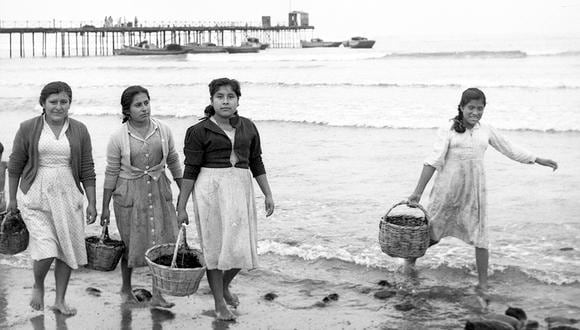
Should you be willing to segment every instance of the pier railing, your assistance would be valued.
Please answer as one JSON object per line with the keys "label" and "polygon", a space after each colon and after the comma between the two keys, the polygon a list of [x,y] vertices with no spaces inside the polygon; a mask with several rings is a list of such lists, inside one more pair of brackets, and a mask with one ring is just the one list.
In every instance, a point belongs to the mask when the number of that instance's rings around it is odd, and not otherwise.
{"label": "pier railing", "polygon": [[[130,20],[126,21],[115,21],[111,23],[103,21],[83,20],[0,20],[0,28],[79,28],[84,26],[105,27],[167,27],[182,26],[195,27],[236,26],[240,27],[249,26],[260,26],[261,22],[255,21],[172,21],[158,20],[152,21],[148,20],[135,22]],[[285,23],[278,23],[273,26],[283,26]]]}
{"label": "pier railing", "polygon": [[301,26],[269,25],[265,26],[256,22],[243,22],[221,21],[208,22],[164,21],[122,22],[114,23],[109,22],[79,21],[0,21],[0,57],[7,56],[12,57],[16,55],[20,57],[33,56],[106,56],[114,54],[114,49],[121,48],[125,45],[134,45],[145,41],[158,47],[164,47],[168,44],[181,44],[210,42],[222,46],[238,45],[249,37],[258,38],[261,42],[270,44],[270,48],[295,48],[300,47],[300,40],[310,39],[315,26]]}

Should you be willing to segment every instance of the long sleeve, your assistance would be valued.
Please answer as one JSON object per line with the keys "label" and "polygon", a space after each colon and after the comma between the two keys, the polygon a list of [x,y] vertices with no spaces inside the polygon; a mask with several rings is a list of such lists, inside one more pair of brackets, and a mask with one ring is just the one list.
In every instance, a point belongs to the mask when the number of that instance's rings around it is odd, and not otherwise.
{"label": "long sleeve", "polygon": [[249,160],[249,167],[252,173],[253,177],[256,177],[263,174],[266,174],[266,172],[261,155],[262,154],[260,137],[257,129],[255,125],[252,125],[256,133],[251,143],[250,148],[250,152],[248,162]]}
{"label": "long sleeve", "polygon": [[84,186],[96,186],[96,175],[94,166],[94,162],[92,152],[92,145],[90,135],[88,131],[83,124],[81,150],[81,163],[80,180]]}
{"label": "long sleeve", "polygon": [[195,128],[196,127],[191,127],[187,130],[184,142],[184,152],[185,158],[184,162],[185,166],[183,177],[185,179],[196,180],[199,173],[201,169],[202,164],[204,155],[203,144],[201,138]]}
{"label": "long sleeve", "polygon": [[118,179],[121,167],[121,151],[120,142],[118,138],[117,140],[117,135],[113,135],[110,139],[107,146],[107,153],[106,157],[107,163],[105,171],[105,180],[103,188],[106,189],[110,189],[114,190],[116,186],[117,179]]}
{"label": "long sleeve", "polygon": [[168,148],[167,165],[174,179],[179,179],[183,177],[183,173],[178,154],[175,149],[175,145],[173,136],[170,130],[168,128],[167,132]]}
{"label": "long sleeve", "polygon": [[22,130],[22,125],[18,130],[15,136],[12,148],[12,151],[9,157],[8,172],[10,177],[20,177],[23,172],[24,167],[28,160],[28,153],[26,143]]}
{"label": "long sleeve", "polygon": [[536,156],[530,152],[525,149],[518,146],[510,142],[493,127],[488,125],[489,130],[490,134],[489,140],[489,144],[494,148],[504,155],[513,160],[522,163],[526,163],[530,164],[535,162]]}
{"label": "long sleeve", "polygon": [[439,170],[444,166],[445,162],[446,155],[449,147],[451,130],[450,132],[450,125],[446,125],[438,129],[436,140],[433,145],[433,149],[429,157],[424,161],[424,165],[429,165]]}

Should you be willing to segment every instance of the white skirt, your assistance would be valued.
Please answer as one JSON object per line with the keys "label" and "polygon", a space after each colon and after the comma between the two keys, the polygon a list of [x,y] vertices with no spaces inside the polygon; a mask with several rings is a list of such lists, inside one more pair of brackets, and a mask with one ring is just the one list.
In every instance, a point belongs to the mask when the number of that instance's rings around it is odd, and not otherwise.
{"label": "white skirt", "polygon": [[214,269],[225,270],[238,268],[243,269],[252,269],[258,267],[257,256],[257,217],[251,170],[233,167],[225,168],[207,168],[203,167],[200,172],[195,184],[193,196],[195,219],[207,269]]}
{"label": "white skirt", "polygon": [[40,260],[48,258],[57,258],[63,261],[74,270],[87,263],[85,240],[85,225],[83,213],[83,195],[76,186],[70,167],[61,167],[53,168],[40,166],[35,179],[28,192],[24,195],[19,188],[18,203],[21,207],[21,214],[30,234],[30,239],[28,249],[33,260]]}

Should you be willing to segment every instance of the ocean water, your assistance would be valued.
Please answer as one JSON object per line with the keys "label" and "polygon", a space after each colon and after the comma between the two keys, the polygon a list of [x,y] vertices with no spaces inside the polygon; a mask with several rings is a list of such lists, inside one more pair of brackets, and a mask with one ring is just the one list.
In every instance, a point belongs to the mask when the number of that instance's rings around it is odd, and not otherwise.
{"label": "ocean water", "polygon": [[[461,92],[467,87],[480,87],[489,99],[483,118],[519,144],[560,162],[561,168],[555,174],[541,167],[516,164],[490,149],[487,156],[490,214],[492,284],[532,283],[546,294],[557,291],[544,289],[553,286],[564,292],[552,299],[571,302],[580,296],[580,177],[577,172],[580,150],[580,37],[554,37],[513,39],[496,37],[483,40],[456,39],[409,39],[381,38],[373,49],[269,49],[258,54],[221,54],[144,57],[0,58],[0,117],[4,123],[0,137],[8,151],[19,121],[41,112],[37,100],[42,85],[53,80],[67,81],[73,88],[72,116],[80,116],[92,132],[98,176],[104,172],[104,151],[111,126],[119,123],[121,90],[137,83],[150,90],[154,115],[171,123],[181,151],[184,130],[196,122],[209,100],[207,85],[214,78],[225,76],[238,79],[243,84],[239,113],[253,119],[260,129],[264,146],[264,157],[278,208],[273,218],[260,220],[259,250],[266,266],[275,269],[289,262],[297,272],[290,275],[310,280],[326,275],[328,281],[359,283],[358,274],[372,269],[374,276],[397,273],[402,261],[382,254],[377,241],[379,219],[392,204],[407,197],[414,187],[424,159],[429,151],[436,128],[455,115]],[[472,248],[451,238],[432,248],[419,262],[420,269],[434,278],[476,279]],[[0,263],[26,266],[25,257],[0,258]],[[580,308],[571,303],[553,309],[580,313]],[[344,276],[339,279],[325,268],[330,262]],[[428,188],[423,201],[427,202]]]}

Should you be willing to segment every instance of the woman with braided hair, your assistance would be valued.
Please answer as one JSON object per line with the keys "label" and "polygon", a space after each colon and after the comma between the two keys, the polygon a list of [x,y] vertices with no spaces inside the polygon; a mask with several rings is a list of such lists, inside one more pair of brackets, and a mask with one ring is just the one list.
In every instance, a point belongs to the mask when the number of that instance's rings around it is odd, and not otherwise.
{"label": "woman with braided hair", "polygon": [[[489,245],[487,223],[486,185],[483,159],[488,144],[511,159],[526,164],[537,164],[555,169],[559,168],[555,161],[537,157],[533,154],[509,142],[493,127],[480,122],[486,105],[486,98],[483,92],[476,88],[469,88],[463,92],[456,117],[452,119],[452,123],[439,130],[439,136],[435,144],[432,156],[426,160],[415,190],[408,199],[411,204],[419,202],[427,184],[435,172],[437,172],[429,198],[428,213],[430,217],[430,233],[432,245],[444,237],[451,236],[458,238],[475,247],[475,254],[480,290],[485,291],[488,286],[487,272],[489,255],[488,250]],[[406,260],[406,270],[413,269],[415,258]]]}

